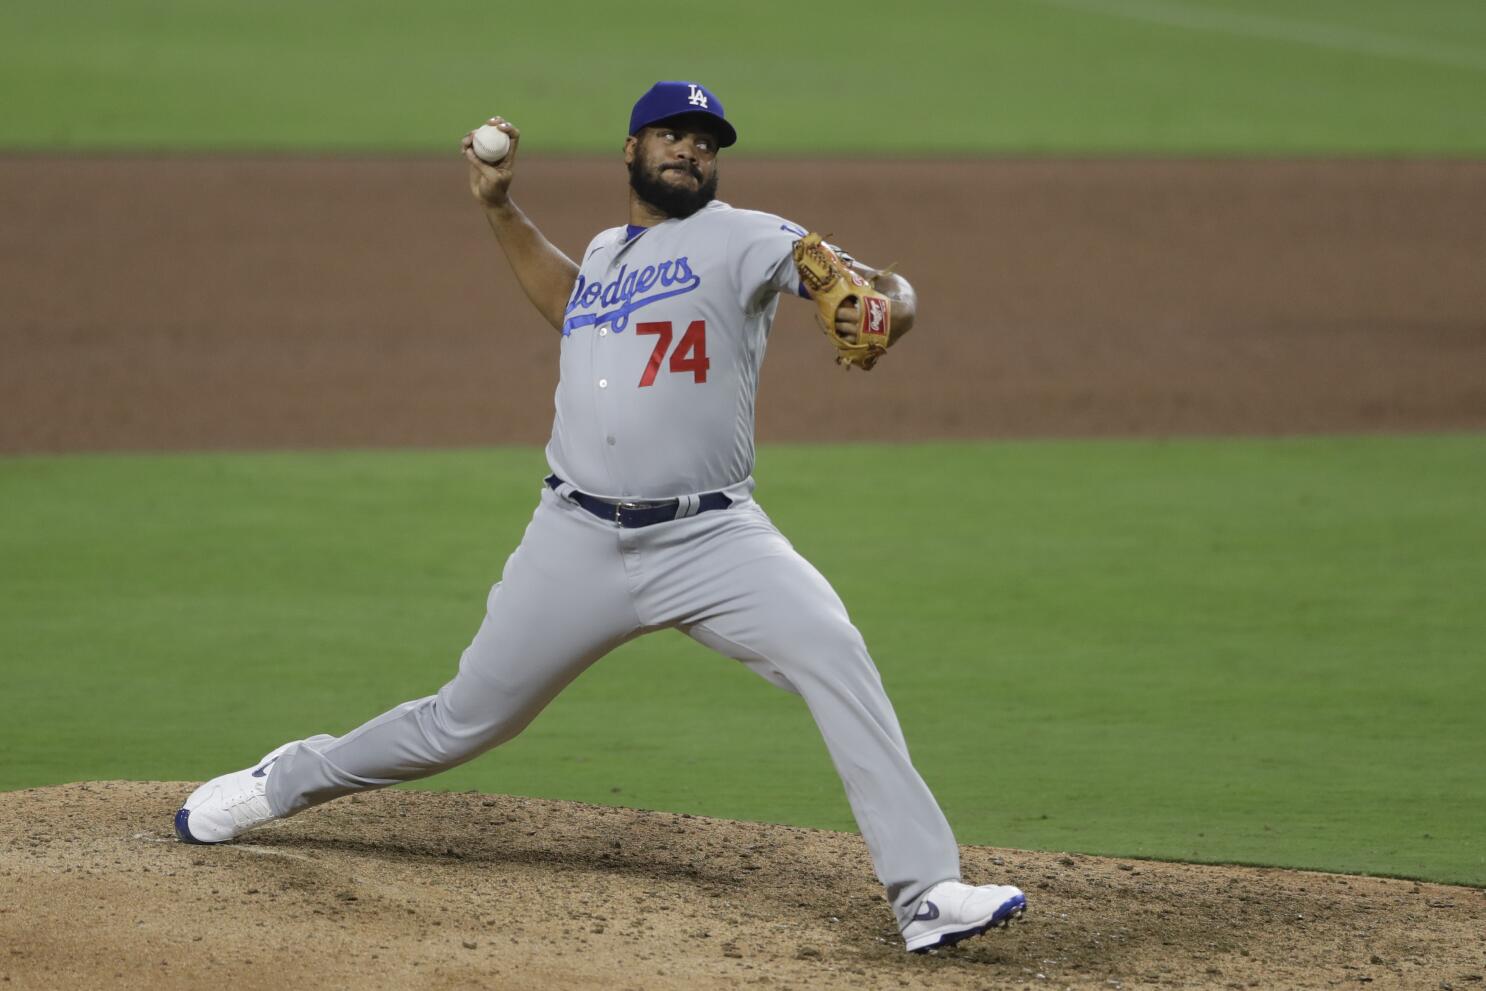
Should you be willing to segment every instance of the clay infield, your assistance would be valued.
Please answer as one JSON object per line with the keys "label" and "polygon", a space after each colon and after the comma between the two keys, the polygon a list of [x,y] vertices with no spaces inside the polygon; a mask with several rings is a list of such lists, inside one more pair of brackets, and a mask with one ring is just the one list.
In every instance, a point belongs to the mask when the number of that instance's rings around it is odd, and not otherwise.
{"label": "clay infield", "polygon": [[[920,292],[921,323],[876,374],[839,373],[804,303],[785,301],[771,339],[758,406],[761,441],[1447,430],[1486,425],[1486,162],[974,161],[935,163],[724,161],[722,197],[820,226],[873,265],[896,262]],[[467,192],[460,160],[84,159],[0,158],[1,452],[543,443],[550,431],[558,338],[529,307]],[[559,246],[576,255],[598,229],[623,222],[624,178],[618,161],[524,159],[514,194]]]}
{"label": "clay infield", "polygon": [[[192,784],[102,782],[0,794],[0,976],[7,987],[695,988],[700,987],[1479,987],[1486,972],[1486,894],[1473,888],[1251,868],[1204,867],[965,847],[966,878],[1023,885],[1032,907],[1024,924],[923,958],[904,955],[860,840],[853,835],[490,795],[383,792],[338,802],[218,848],[187,847],[171,840],[168,818]],[[773,334],[759,405],[762,441],[1482,430],[1486,413],[1486,162],[995,161],[866,163],[725,162],[723,198],[824,227],[869,262],[896,262],[921,292],[921,325],[871,376],[837,372],[804,306],[786,304]],[[458,160],[0,158],[0,453],[540,443],[549,429],[557,337],[531,313],[468,197]],[[559,245],[575,254],[597,228],[622,222],[622,172],[614,162],[526,159],[516,195]]]}
{"label": "clay infield", "polygon": [[493,795],[386,791],[335,802],[215,848],[176,843],[168,819],[192,784],[106,782],[0,794],[0,877],[11,894],[0,906],[0,972],[12,988],[366,987],[371,988],[949,988],[1288,987],[1472,988],[1486,971],[1486,891],[1404,881],[1246,868],[1196,866],[975,847],[963,849],[963,869],[971,879],[1013,878],[1028,891],[1030,910],[1023,923],[924,957],[905,954],[860,838],[848,834]]}

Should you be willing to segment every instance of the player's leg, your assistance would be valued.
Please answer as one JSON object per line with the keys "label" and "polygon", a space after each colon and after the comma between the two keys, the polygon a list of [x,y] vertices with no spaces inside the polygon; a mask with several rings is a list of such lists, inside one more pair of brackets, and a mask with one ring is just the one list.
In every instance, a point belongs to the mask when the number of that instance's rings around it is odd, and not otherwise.
{"label": "player's leg", "polygon": [[[587,514],[546,490],[521,544],[506,562],[501,582],[490,591],[484,621],[460,661],[457,674],[434,695],[402,704],[341,736],[318,736],[283,747],[258,787],[262,802],[258,821],[290,815],[342,795],[424,777],[455,766],[517,735],[572,679],[615,646],[639,632],[612,531]],[[252,827],[235,821],[249,814],[241,810],[215,831],[195,838],[212,842]],[[207,810],[197,817],[203,829],[210,829]]]}
{"label": "player's leg", "polygon": [[821,732],[901,926],[907,924],[923,894],[938,882],[958,879],[960,866],[955,839],[933,795],[912,764],[898,721],[863,641],[834,590],[816,570],[796,552],[756,506],[752,504],[667,526],[717,528],[711,539],[677,542],[669,582],[657,582],[642,601],[642,609],[656,610],[646,620],[668,618],[700,642],[741,661],[770,680],[803,696]]}
{"label": "player's leg", "polygon": [[587,514],[544,489],[542,502],[518,549],[509,557],[500,582],[490,591],[485,619],[460,661],[458,672],[437,694],[401,705],[340,737],[309,741],[282,756],[268,786],[268,798],[276,815],[286,815],[348,793],[424,777],[460,764],[516,736],[569,682],[599,658],[639,631],[612,531]]}

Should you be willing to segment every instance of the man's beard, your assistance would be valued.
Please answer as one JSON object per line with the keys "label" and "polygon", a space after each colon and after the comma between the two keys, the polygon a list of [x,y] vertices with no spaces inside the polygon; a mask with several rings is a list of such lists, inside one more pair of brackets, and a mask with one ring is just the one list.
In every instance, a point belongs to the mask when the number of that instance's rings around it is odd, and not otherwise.
{"label": "man's beard", "polygon": [[[711,177],[694,189],[673,185],[662,179],[660,170],[653,174],[647,171],[637,156],[628,167],[631,188],[645,202],[672,218],[683,219],[692,215],[714,199],[718,184],[718,173],[715,166]],[[691,174],[700,180],[700,171],[692,165]]]}

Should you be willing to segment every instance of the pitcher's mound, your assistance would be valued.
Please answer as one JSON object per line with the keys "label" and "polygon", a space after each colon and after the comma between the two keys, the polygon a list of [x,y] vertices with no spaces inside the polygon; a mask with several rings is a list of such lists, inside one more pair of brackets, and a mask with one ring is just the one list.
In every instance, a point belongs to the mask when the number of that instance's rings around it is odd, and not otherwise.
{"label": "pitcher's mound", "polygon": [[1268,870],[1194,866],[970,847],[962,851],[967,881],[1016,883],[1028,891],[1029,911],[1023,923],[924,957],[905,954],[860,838],[850,834],[493,795],[387,791],[346,799],[217,847],[176,843],[169,819],[192,784],[104,782],[0,793],[0,979],[15,988],[696,988],[1103,987],[1472,987],[1482,980],[1486,898],[1479,890],[1390,880]]}

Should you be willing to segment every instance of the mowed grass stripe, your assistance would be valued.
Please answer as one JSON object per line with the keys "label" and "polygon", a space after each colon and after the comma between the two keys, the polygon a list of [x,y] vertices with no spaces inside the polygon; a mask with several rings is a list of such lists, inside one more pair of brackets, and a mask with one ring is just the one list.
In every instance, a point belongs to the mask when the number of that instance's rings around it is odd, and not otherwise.
{"label": "mowed grass stripe", "polygon": [[852,13],[882,44],[821,45],[815,32],[796,29],[797,5],[778,0],[710,7],[665,17],[636,17],[597,0],[521,6],[437,0],[412,5],[381,0],[261,0],[250,5],[204,4],[190,0],[18,0],[0,7],[0,92],[13,95],[0,122],[0,149],[183,150],[452,153],[462,133],[495,112],[522,125],[528,152],[617,154],[632,101],[658,77],[703,79],[721,96],[742,137],[738,154],[858,154],[902,156],[998,153],[1479,154],[1486,150],[1486,5],[1470,0],[1401,4],[1386,0],[998,0],[936,0],[909,8],[884,0],[857,0]]}
{"label": "mowed grass stripe", "polygon": [[[836,585],[871,644],[917,760],[964,842],[1211,861],[1240,861],[1486,883],[1478,813],[1485,806],[1481,589],[1486,586],[1486,437],[1437,437],[768,447],[760,456],[760,499],[782,528]],[[437,690],[479,622],[486,592],[530,515],[544,466],[538,450],[27,458],[0,460],[0,789],[93,778],[201,779],[248,762],[278,742],[313,732],[341,732],[390,705]],[[506,792],[850,829],[846,802],[803,704],[671,632],[632,643],[585,674],[518,741],[423,786]]]}
{"label": "mowed grass stripe", "polygon": [[1036,0],[1052,6],[1094,14],[1145,21],[1152,24],[1295,45],[1486,72],[1486,46],[1461,45],[1451,41],[1410,37],[1404,32],[1439,26],[1431,15],[1437,11],[1417,12],[1404,25],[1394,24],[1389,31],[1376,31],[1350,22],[1368,15],[1368,4],[1345,12],[1332,9],[1331,15],[1344,14],[1333,21],[1320,21],[1292,16],[1297,5],[1289,4],[1290,16],[1277,16],[1243,8],[1231,9],[1221,3],[1216,6],[1184,0]]}

